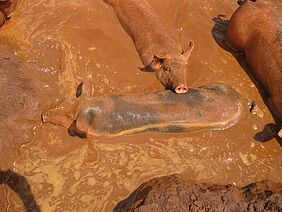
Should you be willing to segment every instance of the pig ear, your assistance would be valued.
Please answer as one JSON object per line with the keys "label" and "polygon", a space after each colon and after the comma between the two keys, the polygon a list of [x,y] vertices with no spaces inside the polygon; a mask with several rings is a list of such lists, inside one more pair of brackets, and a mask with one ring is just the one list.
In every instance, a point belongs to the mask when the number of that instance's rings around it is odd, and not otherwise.
{"label": "pig ear", "polygon": [[185,60],[188,60],[190,56],[192,51],[194,48],[194,42],[191,40],[190,39],[189,46],[182,54],[184,56]]}
{"label": "pig ear", "polygon": [[92,75],[88,75],[90,76],[87,76],[79,86],[78,86],[76,94],[76,97],[93,97],[94,95],[94,86],[93,79]]}
{"label": "pig ear", "polygon": [[154,56],[154,57],[151,63],[145,67],[144,68],[140,68],[141,71],[148,72],[153,72],[161,68],[162,65],[164,61],[165,57],[159,57],[155,55]]}

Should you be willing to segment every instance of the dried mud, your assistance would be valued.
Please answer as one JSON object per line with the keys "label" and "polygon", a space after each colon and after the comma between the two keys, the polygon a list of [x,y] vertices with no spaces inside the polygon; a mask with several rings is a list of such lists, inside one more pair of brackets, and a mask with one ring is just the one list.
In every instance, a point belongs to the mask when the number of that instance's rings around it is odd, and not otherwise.
{"label": "dried mud", "polygon": [[170,175],[172,176],[167,176],[156,178],[144,183],[138,188],[126,199],[118,203],[114,210],[115,211],[137,211],[141,212],[158,211],[180,211],[184,212],[193,211],[272,211],[277,211],[282,208],[282,184],[265,181],[250,184],[242,188],[232,185],[220,185],[198,184],[192,181],[186,181],[179,175]]}
{"label": "dried mud", "polygon": [[112,9],[101,0],[69,1],[37,0],[19,1],[16,9],[11,18],[0,29],[0,85],[1,89],[0,130],[1,172],[0,207],[8,211],[20,211],[24,209],[48,211],[111,211],[118,202],[125,198],[140,184],[155,177],[177,173],[181,173],[186,180],[194,180],[199,183],[222,184],[233,184],[241,187],[250,183],[265,180],[282,183],[282,151],[278,141],[270,136],[258,139],[274,122],[257,89],[244,70],[245,66],[241,66],[232,54],[222,48],[225,22],[215,22],[218,15],[225,14],[227,20],[237,7],[236,1],[219,0],[215,1],[177,0],[153,0],[149,2],[160,15],[183,46],[191,39],[196,43],[187,67],[188,72],[186,77],[189,87],[195,87],[210,83],[226,83],[231,85],[248,100],[255,101],[258,107],[242,119],[235,127],[222,131],[207,131],[191,133],[169,134],[149,132],[135,135],[96,139],[82,139],[70,136],[64,128],[49,124],[41,125],[40,115],[42,111],[63,101],[75,98],[76,87],[87,75],[92,74],[95,80],[95,96],[115,94],[140,94],[164,89],[153,74],[142,73],[137,69],[142,65],[132,42],[117,20]]}

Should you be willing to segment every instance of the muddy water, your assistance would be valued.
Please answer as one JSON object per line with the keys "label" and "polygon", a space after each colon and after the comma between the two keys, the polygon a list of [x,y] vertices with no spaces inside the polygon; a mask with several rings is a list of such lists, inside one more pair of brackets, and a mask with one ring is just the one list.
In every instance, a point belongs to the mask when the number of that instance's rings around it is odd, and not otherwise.
{"label": "muddy water", "polygon": [[[14,158],[13,171],[25,177],[36,202],[43,211],[110,211],[116,203],[123,199],[139,185],[150,178],[175,173],[181,173],[187,178],[202,182],[243,185],[252,182],[266,179],[282,183],[282,151],[277,141],[273,139],[263,143],[256,141],[253,137],[269,123],[273,123],[273,119],[263,102],[257,89],[234,57],[218,45],[211,33],[214,23],[211,19],[220,14],[226,14],[228,18],[237,7],[236,1],[219,0],[215,1],[205,0],[201,1],[195,0],[153,0],[149,2],[161,16],[180,42],[185,46],[191,38],[195,41],[195,47],[188,65],[187,83],[192,87],[214,82],[224,82],[232,85],[248,100],[256,100],[263,116],[248,114],[235,126],[227,130],[178,134],[145,133],[108,139],[82,139],[70,136],[65,128],[48,124],[42,125],[39,120],[38,114],[34,114],[34,126],[31,131],[26,131],[27,144],[21,146],[19,156]],[[95,96],[124,93],[143,93],[163,89],[153,74],[142,73],[136,68],[142,65],[131,40],[121,27],[111,8],[100,0],[68,1],[40,0],[18,1],[18,6],[12,17],[0,31],[0,42],[9,44],[17,56],[28,63],[34,63],[40,66],[39,71],[45,74],[46,80],[51,77],[58,87],[49,85],[54,98],[58,102],[75,97],[75,88],[87,75],[92,74],[95,80]],[[0,194],[5,197],[4,208],[8,211],[22,210],[25,206],[15,191],[6,185],[2,185]],[[219,30],[214,35],[218,38],[223,38]]]}

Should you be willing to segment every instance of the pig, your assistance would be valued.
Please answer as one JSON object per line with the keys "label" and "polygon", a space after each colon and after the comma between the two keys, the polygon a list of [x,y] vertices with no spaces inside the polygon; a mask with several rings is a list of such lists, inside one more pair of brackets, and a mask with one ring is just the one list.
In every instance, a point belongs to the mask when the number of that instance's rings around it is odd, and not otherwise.
{"label": "pig", "polygon": [[137,51],[142,62],[145,67],[140,69],[147,72],[154,72],[156,76],[165,88],[176,92],[177,93],[184,93],[188,91],[188,88],[186,84],[186,68],[187,62],[194,47],[194,44],[192,40],[190,41],[187,49],[183,50],[163,24],[160,17],[155,13],[150,5],[144,0],[103,0],[107,3],[112,6],[120,23],[132,39],[135,45]]}
{"label": "pig", "polygon": [[226,36],[226,40],[229,46],[237,51],[243,51],[247,62],[251,68],[255,76],[267,94],[266,101],[273,115],[281,129],[278,134],[282,138],[282,130],[281,126],[282,118],[282,99],[281,95],[282,91],[282,0],[276,0],[269,1],[261,0],[239,0],[238,3],[240,5],[229,21]]}
{"label": "pig", "polygon": [[167,90],[138,95],[119,95],[95,97],[88,96],[91,92],[85,92],[92,89],[81,89],[86,91],[79,97],[72,102],[68,102],[57,108],[47,111],[42,114],[42,119],[43,123],[51,123],[63,126],[72,129],[78,137],[98,136],[111,136],[125,135],[147,131],[174,132],[187,132],[208,129],[218,129],[220,130],[228,128],[236,124],[244,112],[240,94],[228,85],[222,84],[212,84],[195,88],[191,88],[184,94],[177,94],[173,91]]}

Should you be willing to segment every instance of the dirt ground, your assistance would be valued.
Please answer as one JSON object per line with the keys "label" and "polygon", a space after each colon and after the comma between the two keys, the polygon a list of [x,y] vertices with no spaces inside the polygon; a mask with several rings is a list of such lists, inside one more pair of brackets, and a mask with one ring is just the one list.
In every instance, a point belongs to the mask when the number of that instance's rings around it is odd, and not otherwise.
{"label": "dirt ground", "polygon": [[235,127],[222,131],[210,131],[176,134],[153,133],[151,132],[121,137],[96,139],[91,138],[83,139],[70,136],[65,128],[49,124],[42,124],[40,118],[41,112],[63,101],[75,98],[76,87],[87,75],[92,74],[95,80],[95,96],[115,94],[140,94],[164,89],[153,74],[140,72],[137,67],[142,66],[132,42],[117,20],[111,8],[101,0],[58,1],[50,0],[35,0],[25,1],[19,0],[16,10],[4,26],[0,28],[0,105],[0,161],[0,207],[8,211],[20,211],[24,209],[48,211],[111,211],[117,203],[124,199],[142,183],[158,176],[180,173],[188,180],[194,180],[199,183],[244,185],[263,180],[282,183],[282,151],[279,142],[271,137],[261,136],[274,122],[257,89],[246,73],[244,68],[231,53],[222,48],[224,23],[216,21],[217,16],[223,14],[228,19],[237,7],[236,1],[222,0],[150,0],[151,5],[169,27],[179,42],[184,46],[191,38],[196,44],[187,67],[187,83],[191,87],[217,82],[231,84],[248,101],[255,101],[258,107],[254,112],[247,114]]}

